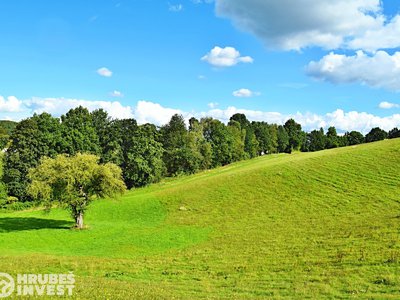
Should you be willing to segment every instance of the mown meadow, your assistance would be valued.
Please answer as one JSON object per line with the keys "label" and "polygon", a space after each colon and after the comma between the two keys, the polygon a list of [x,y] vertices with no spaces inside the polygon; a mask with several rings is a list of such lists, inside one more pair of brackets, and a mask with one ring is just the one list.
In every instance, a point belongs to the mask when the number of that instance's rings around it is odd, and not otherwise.
{"label": "mown meadow", "polygon": [[400,138],[380,142],[317,152],[270,155],[240,162],[194,175],[165,180],[145,188],[135,189],[117,199],[107,199],[94,202],[88,211],[85,222],[89,228],[80,231],[71,229],[73,224],[67,211],[56,209],[47,214],[40,209],[18,212],[0,212],[0,272],[13,273],[57,273],[74,272],[77,280],[73,298],[84,299],[191,299],[197,298],[218,299],[361,299],[400,299]]}

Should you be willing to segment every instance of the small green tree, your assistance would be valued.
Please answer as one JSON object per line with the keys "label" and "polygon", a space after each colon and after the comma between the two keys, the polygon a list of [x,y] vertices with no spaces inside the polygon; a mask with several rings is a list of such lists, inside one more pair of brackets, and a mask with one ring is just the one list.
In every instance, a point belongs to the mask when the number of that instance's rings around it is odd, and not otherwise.
{"label": "small green tree", "polygon": [[284,127],[289,137],[289,143],[285,152],[290,153],[293,151],[291,150],[297,150],[301,149],[302,144],[305,142],[306,134],[302,130],[302,126],[298,123],[296,123],[294,119],[289,119],[284,125]]}
{"label": "small green tree", "polygon": [[400,137],[400,130],[396,127],[389,131],[388,136],[389,139],[398,138]]}
{"label": "small green tree", "polygon": [[350,132],[346,132],[344,136],[344,137],[346,140],[346,145],[356,145],[361,144],[365,142],[365,138],[364,138],[363,134],[357,131],[352,131]]}
{"label": "small green tree", "polygon": [[289,136],[284,126],[280,125],[279,125],[277,129],[277,149],[279,153],[281,153],[286,152],[289,148],[290,152],[288,153],[291,153],[291,149],[289,146]]}
{"label": "small green tree", "polygon": [[337,131],[335,127],[334,126],[330,126],[332,127],[329,127],[326,135],[326,148],[330,149],[332,148],[336,148],[340,146],[340,139],[338,135],[337,136]]}
{"label": "small green tree", "polygon": [[40,163],[37,167],[30,170],[28,176],[31,182],[28,188],[28,193],[35,199],[42,201],[49,210],[53,203],[57,203],[64,207],[69,209],[78,229],[82,229],[84,225],[84,214],[91,202],[98,197],[108,197],[123,193],[126,189],[125,185],[122,179],[121,170],[119,167],[111,163],[103,165],[98,163],[99,157],[94,155],[86,154],[78,154],[75,156],[59,155],[54,159],[46,157],[42,159]]}
{"label": "small green tree", "polygon": [[367,143],[384,140],[384,139],[388,138],[388,133],[378,127],[376,127],[372,129],[371,130],[365,137],[365,140]]}

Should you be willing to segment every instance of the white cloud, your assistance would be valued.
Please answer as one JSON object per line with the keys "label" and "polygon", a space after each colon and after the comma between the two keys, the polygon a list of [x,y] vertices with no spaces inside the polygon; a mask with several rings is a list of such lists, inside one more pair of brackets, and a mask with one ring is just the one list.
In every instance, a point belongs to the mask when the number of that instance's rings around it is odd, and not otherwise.
{"label": "white cloud", "polygon": [[99,68],[97,71],[97,72],[100,76],[107,77],[111,77],[113,73],[112,71],[105,67],[101,67],[103,68]]}
{"label": "white cloud", "polygon": [[319,61],[314,61],[310,62],[306,69],[308,74],[313,77],[319,79],[334,83],[359,83],[377,88],[383,88],[394,91],[400,91],[400,52],[395,52],[392,56],[384,51],[379,51],[372,55],[368,55],[359,50],[354,56],[348,56],[340,54],[331,53],[325,56]]}
{"label": "white cloud", "polygon": [[178,114],[187,115],[187,114],[178,109],[166,108],[157,103],[146,101],[138,101],[136,106],[134,110],[134,116],[139,124],[150,123],[157,125],[163,125],[169,122],[169,121],[174,114]]}
{"label": "white cloud", "polygon": [[373,52],[379,49],[392,49],[400,47],[400,15],[397,15],[386,24],[382,25],[378,28],[365,31],[360,37],[357,37],[348,43],[348,47],[351,49],[362,49],[371,52]]}
{"label": "white cloud", "polygon": [[209,104],[208,102],[208,107],[212,109],[217,108],[215,107],[219,106],[219,103],[215,102],[210,102]]}
{"label": "white cloud", "polygon": [[23,102],[17,99],[16,97],[12,96],[7,97],[7,99],[3,98],[5,97],[0,96],[0,112],[20,112],[23,108]]}
{"label": "white cloud", "polygon": [[169,11],[174,12],[181,12],[183,9],[183,5],[181,4],[174,4],[176,5],[169,4]]}
{"label": "white cloud", "polygon": [[254,59],[249,56],[241,56],[239,51],[232,47],[227,47],[223,48],[216,46],[211,51],[201,58],[202,61],[205,61],[212,65],[216,67],[229,67],[237,65],[239,63],[253,63]]}
{"label": "white cloud", "polygon": [[119,92],[121,91],[114,90],[114,91],[110,93],[110,96],[115,97],[122,97],[124,96],[123,93]]}
{"label": "white cloud", "polygon": [[[15,97],[8,97],[8,102],[19,103],[17,106],[12,105],[13,109],[3,110],[1,111],[15,113],[15,115],[7,115],[8,119],[18,120],[24,117],[31,116],[34,112],[38,113],[47,112],[55,116],[59,116],[66,113],[69,109],[77,107],[81,105],[92,111],[101,107],[108,112],[111,117],[120,119],[125,118],[135,118],[139,124],[150,123],[157,125],[163,125],[169,122],[170,118],[175,114],[181,114],[187,120],[193,116],[197,118],[208,117],[212,117],[227,123],[232,115],[239,113],[245,114],[250,121],[265,121],[269,123],[284,124],[284,122],[290,118],[294,118],[297,122],[301,124],[304,130],[309,131],[322,127],[326,129],[330,126],[335,126],[339,132],[356,130],[366,134],[374,127],[379,127],[387,131],[400,126],[400,114],[395,114],[383,117],[373,115],[369,113],[353,111],[346,112],[341,109],[322,115],[308,113],[283,114],[278,112],[274,112],[251,110],[238,108],[231,106],[224,109],[217,109],[217,103],[209,104],[210,110],[199,112],[186,112],[178,109],[165,107],[157,103],[146,101],[138,101],[135,107],[125,106],[119,102],[97,101],[59,98],[34,98],[27,100],[19,100]],[[6,100],[0,96],[0,106]],[[24,115],[19,115],[20,110],[24,112]],[[18,110],[14,109],[18,106]]]}
{"label": "white cloud", "polygon": [[384,101],[379,104],[379,108],[384,109],[400,108],[400,104],[392,103],[385,101]]}
{"label": "white cloud", "polygon": [[236,97],[247,98],[261,95],[261,93],[252,91],[248,89],[243,88],[238,90],[237,90],[232,93],[233,96]]}
{"label": "white cloud", "polygon": [[199,80],[203,80],[207,79],[207,77],[203,75],[199,75],[198,78]]}
{"label": "white cloud", "polygon": [[316,1],[310,0],[245,0],[216,0],[216,9],[217,15],[231,19],[238,29],[252,33],[263,41],[267,47],[286,50],[298,50],[308,47],[316,46],[328,49],[346,48],[351,49],[361,49],[369,51],[386,48],[395,48],[400,46],[400,16],[396,15],[391,20],[383,15],[383,1],[377,0],[320,0]]}
{"label": "white cloud", "polygon": [[380,117],[364,112],[359,112],[355,111],[345,112],[340,109],[324,115],[319,115],[311,113],[302,113],[298,112],[294,114],[282,114],[278,112],[269,112],[241,109],[234,107],[229,107],[223,110],[219,109],[213,109],[207,112],[195,114],[196,117],[209,116],[219,119],[226,123],[233,114],[238,113],[244,113],[250,121],[265,121],[269,123],[283,124],[291,117],[301,124],[304,130],[309,131],[323,127],[326,129],[334,125],[338,131],[341,132],[356,130],[365,134],[375,127],[379,127],[387,131],[400,126],[400,113],[385,117]]}
{"label": "white cloud", "polygon": [[360,112],[352,111],[347,113],[340,109],[338,109],[331,113],[326,114],[324,117],[328,126],[334,126],[338,129],[345,131],[357,130],[365,134],[369,132],[369,130],[375,127],[379,127],[387,131],[399,126],[400,124],[400,114],[395,114],[391,116],[383,117],[376,116],[365,112]]}
{"label": "white cloud", "polygon": [[58,98],[32,98],[24,101],[24,105],[34,113],[38,113],[47,112],[55,116],[59,116],[65,113],[72,108],[77,108],[75,107],[82,106],[87,108],[91,111],[101,108],[108,112],[109,115],[113,118],[133,118],[133,109],[129,106],[123,106],[120,102],[116,101],[111,102],[107,101],[95,101],[74,99]]}
{"label": "white cloud", "polygon": [[246,109],[242,109],[231,106],[225,109],[212,109],[206,112],[194,113],[195,117],[205,117],[209,116],[220,120],[223,122],[227,123],[232,115],[239,113],[245,114],[249,120],[254,121],[267,121],[271,123],[276,123],[281,124],[287,120],[285,116],[278,112],[267,112],[251,110]]}

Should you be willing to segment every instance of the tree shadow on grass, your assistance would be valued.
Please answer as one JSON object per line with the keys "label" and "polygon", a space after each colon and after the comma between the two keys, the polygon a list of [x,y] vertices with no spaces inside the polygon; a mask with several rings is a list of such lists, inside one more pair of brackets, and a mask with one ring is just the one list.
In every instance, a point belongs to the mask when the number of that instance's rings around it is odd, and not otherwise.
{"label": "tree shadow on grass", "polygon": [[48,219],[34,218],[30,217],[26,218],[20,217],[22,218],[0,218],[0,233],[4,233],[11,232],[31,230],[50,229],[70,229],[73,224],[71,222],[63,220],[56,220]]}

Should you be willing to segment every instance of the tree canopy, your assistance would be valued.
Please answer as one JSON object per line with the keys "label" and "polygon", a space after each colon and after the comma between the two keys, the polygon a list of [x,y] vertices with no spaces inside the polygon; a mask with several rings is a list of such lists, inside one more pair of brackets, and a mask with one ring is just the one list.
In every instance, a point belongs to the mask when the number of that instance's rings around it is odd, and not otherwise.
{"label": "tree canopy", "polygon": [[69,209],[78,229],[82,229],[84,225],[83,217],[90,203],[97,198],[102,197],[110,197],[124,192],[126,188],[122,178],[122,173],[119,167],[111,163],[104,164],[99,164],[99,157],[91,154],[78,154],[74,156],[63,155],[59,155],[54,158],[45,157],[41,160],[39,165],[28,172],[28,178],[32,181],[28,188],[28,193],[35,199],[43,202],[50,209],[55,202],[60,205]]}
{"label": "tree canopy", "polygon": [[371,130],[365,137],[365,140],[367,143],[372,142],[383,140],[387,138],[388,137],[388,133],[378,127],[376,127],[372,129]]}
{"label": "tree canopy", "polygon": [[238,113],[233,115],[227,124],[207,116],[199,120],[193,117],[187,121],[182,115],[174,114],[168,123],[160,127],[150,124],[138,125],[136,119],[112,119],[104,109],[90,111],[83,107],[76,107],[58,119],[46,113],[36,114],[16,124],[15,128],[7,123],[8,129],[0,128],[0,145],[7,145],[5,154],[3,180],[6,186],[8,196],[15,197],[24,202],[32,201],[32,194],[26,191],[32,179],[28,176],[29,169],[36,167],[43,157],[55,158],[60,154],[74,155],[80,153],[97,155],[101,164],[113,163],[121,169],[123,180],[128,189],[147,185],[159,181],[166,176],[175,176],[181,174],[189,174],[261,155],[276,153],[290,153],[294,150],[309,151],[316,151],[390,138],[400,137],[399,128],[394,128],[388,133],[379,128],[373,128],[366,136],[356,131],[347,132],[343,135],[337,132],[336,127],[330,126],[326,133],[321,129],[306,133],[294,119],[289,119],[284,125],[270,124],[263,122],[250,122],[244,114]]}

